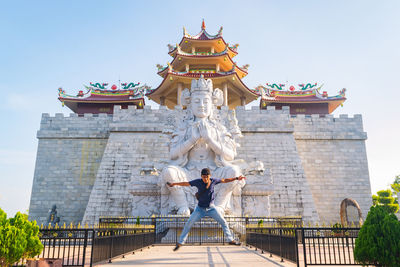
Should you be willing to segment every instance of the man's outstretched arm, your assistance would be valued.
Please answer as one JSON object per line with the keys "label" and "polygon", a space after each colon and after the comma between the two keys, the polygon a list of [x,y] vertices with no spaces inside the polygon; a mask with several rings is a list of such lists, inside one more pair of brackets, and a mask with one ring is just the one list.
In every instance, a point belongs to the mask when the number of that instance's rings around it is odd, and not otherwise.
{"label": "man's outstretched arm", "polygon": [[171,183],[167,182],[167,184],[169,187],[178,186],[190,186],[190,183],[189,182],[185,182]]}
{"label": "man's outstretched arm", "polygon": [[237,180],[242,180],[247,178],[243,176],[238,176],[240,177],[229,178],[221,179],[221,183],[227,183]]}

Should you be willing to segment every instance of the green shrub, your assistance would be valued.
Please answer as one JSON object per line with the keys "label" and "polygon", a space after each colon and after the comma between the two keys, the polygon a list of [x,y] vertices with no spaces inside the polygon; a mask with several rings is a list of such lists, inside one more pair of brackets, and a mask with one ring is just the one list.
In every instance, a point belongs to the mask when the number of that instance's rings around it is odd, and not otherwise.
{"label": "green shrub", "polygon": [[364,265],[386,266],[391,267],[400,266],[400,223],[394,214],[390,213],[385,206],[372,206],[355,242],[354,256],[355,260]]}
{"label": "green shrub", "polygon": [[392,193],[390,189],[386,189],[388,190],[381,190],[377,192],[377,195],[373,195],[372,197],[373,203],[374,206],[378,205],[382,205],[383,206],[387,209],[389,213],[396,213],[399,209],[399,205],[395,203],[395,199],[392,195]]}
{"label": "green shrub", "polygon": [[14,218],[7,219],[6,213],[0,208],[0,266],[9,266],[17,262],[22,259],[33,257],[39,254],[43,248],[38,236],[39,228],[36,224],[36,221],[32,222],[28,221],[25,215],[18,212]]}

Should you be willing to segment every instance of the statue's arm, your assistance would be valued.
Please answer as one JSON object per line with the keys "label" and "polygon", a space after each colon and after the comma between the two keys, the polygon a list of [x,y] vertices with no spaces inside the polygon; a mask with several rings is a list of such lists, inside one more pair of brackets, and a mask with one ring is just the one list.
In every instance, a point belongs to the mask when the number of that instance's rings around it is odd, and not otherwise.
{"label": "statue's arm", "polygon": [[213,129],[212,128],[204,124],[200,126],[200,130],[204,139],[205,139],[208,144],[213,151],[219,156],[228,161],[234,160],[236,153],[235,149],[231,142],[227,142],[224,140],[220,140],[220,138],[218,138],[218,133],[212,134]]}
{"label": "statue's arm", "polygon": [[179,142],[174,146],[171,148],[170,155],[171,159],[173,160],[177,159],[180,155],[186,154],[194,145],[196,141],[196,139],[192,137],[187,140],[179,143]]}
{"label": "statue's arm", "polygon": [[210,137],[210,138],[207,139],[207,142],[213,151],[218,155],[222,157],[226,160],[229,161],[234,160],[236,153],[234,149],[231,145],[231,144],[224,142],[221,140],[216,141],[215,139]]}

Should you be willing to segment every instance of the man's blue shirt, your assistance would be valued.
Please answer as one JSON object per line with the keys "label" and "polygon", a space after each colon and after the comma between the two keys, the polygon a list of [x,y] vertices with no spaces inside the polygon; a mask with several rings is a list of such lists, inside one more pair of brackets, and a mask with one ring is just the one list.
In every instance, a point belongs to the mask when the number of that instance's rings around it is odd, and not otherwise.
{"label": "man's blue shirt", "polygon": [[[213,204],[215,196],[214,191],[214,186],[222,182],[221,181],[220,179],[210,178],[211,182],[210,187],[206,189],[207,184],[205,183],[204,183],[202,179],[196,179],[189,182],[190,185],[193,186],[197,187],[199,195],[200,194],[201,194],[197,205],[203,208],[209,208],[211,204]],[[206,190],[203,194],[202,192],[205,190]]]}

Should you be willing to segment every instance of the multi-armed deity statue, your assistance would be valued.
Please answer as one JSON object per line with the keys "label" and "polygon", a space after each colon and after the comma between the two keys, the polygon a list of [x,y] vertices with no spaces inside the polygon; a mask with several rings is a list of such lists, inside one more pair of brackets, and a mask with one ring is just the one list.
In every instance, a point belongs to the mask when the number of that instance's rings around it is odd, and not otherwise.
{"label": "multi-armed deity statue", "polygon": [[[222,105],[223,101],[223,93],[219,88],[213,89],[213,85],[210,79],[206,80],[202,77],[198,80],[192,80],[191,89],[184,89],[182,93],[181,101],[187,108],[187,113],[185,117],[172,134],[170,150],[171,165],[164,168],[161,175],[161,183],[163,191],[169,190],[176,209],[178,214],[189,215],[191,209],[195,208],[196,202],[192,188],[174,187],[168,188],[164,186],[166,182],[181,182],[188,181],[199,178],[201,169],[208,167],[212,172],[212,177],[217,178],[229,178],[241,175],[241,169],[234,160],[237,154],[236,149],[238,145],[234,137],[240,135],[240,131],[234,118],[223,121],[217,111],[217,107]],[[235,210],[241,211],[240,200],[235,200],[235,196],[240,197],[241,188],[245,185],[244,180],[226,184],[221,184],[217,186],[215,204],[222,212],[231,213]],[[232,123],[226,128],[227,121]]]}

